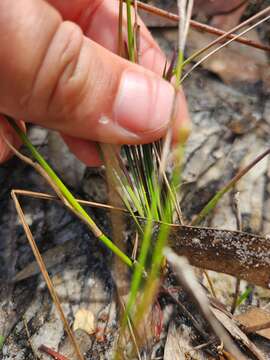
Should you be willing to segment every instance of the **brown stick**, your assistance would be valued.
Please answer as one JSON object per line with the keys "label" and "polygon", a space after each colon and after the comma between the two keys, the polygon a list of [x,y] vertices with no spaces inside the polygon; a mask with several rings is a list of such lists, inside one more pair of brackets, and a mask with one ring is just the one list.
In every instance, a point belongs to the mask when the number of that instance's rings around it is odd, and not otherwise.
{"label": "brown stick", "polygon": [[[140,2],[142,1],[137,1],[138,8],[146,12],[151,13],[178,23],[179,21],[179,17],[178,15],[147,4]],[[228,39],[232,39],[236,34],[228,34],[225,36],[226,32],[222,30],[216,28],[193,20],[190,21],[190,26],[202,32],[206,32],[212,34],[226,37]],[[240,37],[234,40],[235,41],[258,49],[270,52],[270,47],[266,45],[260,44],[252,40]]]}
{"label": "brown stick", "polygon": [[238,231],[221,230],[208,228],[202,228],[186,226],[171,225],[171,231],[169,241],[169,245],[177,254],[186,256],[193,266],[224,273],[244,279],[251,283],[270,289],[270,243],[267,238]]}
{"label": "brown stick", "polygon": [[52,357],[53,357],[54,360],[69,360],[69,359],[62,355],[50,348],[44,345],[42,345],[39,347],[39,351],[40,351]]}

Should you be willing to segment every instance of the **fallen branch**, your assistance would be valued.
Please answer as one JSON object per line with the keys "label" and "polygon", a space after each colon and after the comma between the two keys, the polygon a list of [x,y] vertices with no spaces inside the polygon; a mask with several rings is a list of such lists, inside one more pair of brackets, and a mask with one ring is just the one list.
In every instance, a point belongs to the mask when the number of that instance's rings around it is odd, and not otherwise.
{"label": "fallen branch", "polygon": [[203,228],[187,226],[170,225],[171,229],[168,245],[179,255],[186,256],[191,265],[206,269],[224,273],[246,280],[251,283],[270,289],[270,243],[268,238],[239,231],[222,230],[209,228]]}

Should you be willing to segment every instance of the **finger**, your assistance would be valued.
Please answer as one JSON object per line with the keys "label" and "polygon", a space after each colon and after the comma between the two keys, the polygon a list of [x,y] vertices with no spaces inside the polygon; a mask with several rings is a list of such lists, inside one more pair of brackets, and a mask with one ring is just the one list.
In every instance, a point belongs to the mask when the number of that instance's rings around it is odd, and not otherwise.
{"label": "finger", "polygon": [[96,143],[91,141],[88,141],[63,134],[62,135],[63,139],[69,148],[74,154],[77,158],[88,166],[93,166],[93,167],[102,165],[102,162],[100,158]]}
{"label": "finger", "polygon": [[[0,164],[4,162],[9,159],[12,155],[12,151],[7,144],[5,140],[6,140],[12,145],[16,148],[20,148],[21,142],[15,132],[7,122],[1,115],[0,117]],[[18,125],[24,130],[25,130],[25,126],[23,122],[21,121],[17,121]]]}
{"label": "finger", "polygon": [[[39,0],[22,0],[10,6],[9,0],[1,0],[0,5],[0,79],[0,111],[16,118],[30,119],[35,123],[58,130],[68,135],[94,141],[107,142],[119,144],[126,143],[132,144],[149,142],[155,140],[164,134],[169,123],[174,94],[174,90],[172,86],[152,73],[115,55],[84,36],[78,26],[70,22],[63,22],[59,13],[46,2]],[[185,104],[179,104],[179,112],[176,117],[180,116]]]}
{"label": "finger", "polygon": [[[105,47],[116,53],[118,49],[118,28],[119,2],[108,0],[101,1],[75,0],[72,2],[67,2],[64,0],[49,0],[61,13],[67,19],[76,21],[83,29],[86,35],[100,44]],[[138,16],[140,31],[140,63],[147,68],[161,75],[163,73],[166,60],[164,55],[146,27]],[[179,103],[184,105],[179,108],[179,116],[177,116],[173,125],[173,140],[176,145],[180,141],[186,140],[190,131],[189,115],[187,110],[185,96],[180,88],[179,95]],[[123,17],[124,39],[127,41],[126,13],[124,8]],[[81,142],[79,151],[83,151]],[[76,150],[73,146],[73,152]]]}
{"label": "finger", "polygon": [[[78,23],[83,30],[85,35],[89,37],[112,52],[117,53],[118,49],[118,28],[119,6],[119,1],[113,0],[94,0],[90,1],[86,0],[75,0],[71,1],[61,0],[49,0],[49,2],[59,10],[64,19],[73,21]],[[139,59],[141,65],[161,75],[162,75],[165,65],[166,59],[156,42],[140,18],[138,16],[138,24],[140,27],[140,55]],[[126,5],[123,3],[123,37],[127,43],[127,36]]]}
{"label": "finger", "polygon": [[[50,0],[49,2],[58,9],[65,19],[75,21],[83,28],[87,36],[116,53],[118,49],[118,2],[114,1],[100,1],[76,0],[69,2],[62,0]],[[141,48],[140,50],[141,54],[140,58],[141,64],[153,71],[162,74],[166,60],[160,49],[140,19],[140,40]],[[97,166],[101,164],[97,150],[93,142],[90,143],[84,140],[66,136],[64,136],[64,139],[70,149],[77,157],[81,161],[90,166]],[[124,31],[124,38],[127,39],[126,25]],[[96,30],[95,25],[89,26],[93,21],[98,25]],[[102,26],[102,32],[99,31]]]}
{"label": "finger", "polygon": [[[116,53],[118,49],[118,25],[119,1],[104,0],[104,1],[97,0],[91,2],[90,8],[94,9],[94,11],[83,11],[77,19],[78,23],[84,28],[86,35],[108,49]],[[165,56],[145,25],[138,16],[138,23],[140,27],[140,64],[143,66],[160,75],[163,74],[166,61]],[[177,104],[178,108],[177,115],[173,124],[173,139],[174,143],[186,140],[191,130],[191,125],[185,95],[180,87]],[[127,43],[127,31],[125,5],[124,3],[124,13],[123,17],[124,33],[124,37]],[[81,4],[83,0],[78,0]],[[102,31],[100,31],[100,27],[102,27]],[[59,0],[62,2],[65,0]]]}

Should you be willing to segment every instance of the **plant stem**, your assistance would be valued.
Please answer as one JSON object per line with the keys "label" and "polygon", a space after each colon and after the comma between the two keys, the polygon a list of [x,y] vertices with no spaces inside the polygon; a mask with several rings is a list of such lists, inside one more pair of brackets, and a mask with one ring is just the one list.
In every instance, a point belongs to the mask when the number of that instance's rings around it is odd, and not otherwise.
{"label": "plant stem", "polygon": [[[141,1],[137,1],[138,8],[146,12],[151,13],[156,15],[167,19],[177,23],[179,22],[179,17],[178,15],[161,9],[142,2]],[[229,39],[233,38],[236,34],[228,34],[224,31],[214,27],[192,20],[190,20],[190,26],[199,30],[199,31],[217,35],[222,36],[226,34],[226,38]],[[235,39],[235,41],[251,47],[253,47],[261,50],[270,52],[270,47],[252,40],[241,37]],[[221,39],[219,42],[223,41]]]}
{"label": "plant stem", "polygon": [[211,211],[214,209],[219,201],[223,196],[225,194],[234,187],[235,184],[252,168],[260,161],[266,156],[270,154],[270,148],[269,148],[260,155],[253,160],[250,164],[243,169],[238,172],[223,188],[219,190],[216,194],[204,207],[196,217],[191,223],[191,225],[195,226],[201,223],[201,222],[209,213]]}
{"label": "plant stem", "polygon": [[5,338],[1,335],[0,336],[0,351],[1,351],[4,345]]}
{"label": "plant stem", "polygon": [[56,185],[70,205],[73,207],[76,212],[86,220],[95,236],[101,241],[127,265],[130,267],[133,267],[133,263],[131,259],[124,253],[104,234],[101,231],[96,224],[84,209],[77,201],[75,198],[50,166],[37,150],[32,144],[25,133],[20,129],[14,120],[10,117],[5,115],[5,118],[14,129],[22,141],[27,147],[30,151],[35,159],[41,166]]}
{"label": "plant stem", "polygon": [[175,70],[175,78],[176,78],[175,82],[175,86],[176,90],[178,90],[180,86],[181,82],[182,73],[184,61],[184,54],[180,49],[178,54],[177,61],[177,62]]}
{"label": "plant stem", "polygon": [[127,21],[128,37],[128,43],[129,59],[130,61],[135,62],[135,58],[134,43],[134,36],[132,23],[131,6],[131,0],[126,0]]}

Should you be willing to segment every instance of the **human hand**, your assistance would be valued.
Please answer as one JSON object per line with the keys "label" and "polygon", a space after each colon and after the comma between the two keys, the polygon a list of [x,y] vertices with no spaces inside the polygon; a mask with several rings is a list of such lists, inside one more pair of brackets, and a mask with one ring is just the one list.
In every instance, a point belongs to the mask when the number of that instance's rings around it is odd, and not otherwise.
{"label": "human hand", "polygon": [[[160,78],[165,64],[164,56],[145,26],[141,23],[141,67],[115,55],[117,51],[118,13],[118,1],[106,0],[52,0],[48,1],[38,0],[23,0],[12,2],[8,0],[0,0],[0,112],[41,126],[59,131],[70,148],[78,158],[88,165],[96,165],[100,163],[95,143],[100,142],[119,144],[134,144],[151,142],[163,136],[169,124],[174,96],[173,86]],[[186,132],[190,125],[186,103],[181,90],[177,99],[177,110],[174,128],[174,135],[176,139],[182,127]],[[18,142],[13,131],[2,118],[0,125],[5,136],[17,147]],[[10,156],[8,149],[0,137],[0,163]]]}

